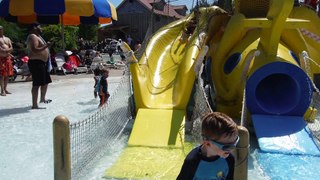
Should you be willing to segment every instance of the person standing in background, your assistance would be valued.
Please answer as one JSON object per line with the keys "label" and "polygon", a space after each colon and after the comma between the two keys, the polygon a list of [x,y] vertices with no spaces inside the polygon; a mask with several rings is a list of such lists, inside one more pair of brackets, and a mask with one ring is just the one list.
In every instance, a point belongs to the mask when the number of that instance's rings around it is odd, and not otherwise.
{"label": "person standing in background", "polygon": [[133,46],[133,40],[130,36],[129,34],[127,37],[127,43],[130,47],[131,49],[135,48]]}
{"label": "person standing in background", "polygon": [[3,28],[4,27],[0,26],[0,81],[1,91],[0,95],[2,96],[6,96],[7,94],[11,94],[7,89],[7,85],[9,80],[9,76],[12,76],[13,74],[13,68],[11,59],[12,57],[11,53],[13,49],[12,46],[11,40],[7,37],[5,37],[3,32]]}
{"label": "person standing in background", "polygon": [[41,87],[40,90],[41,93],[40,98],[40,103],[49,103],[53,100],[45,99],[47,91],[48,84],[52,82],[50,75],[48,71],[48,62],[50,54],[49,51],[51,44],[50,42],[46,43],[44,39],[41,37],[42,31],[39,23],[34,23],[30,28],[29,34],[26,41],[28,54],[29,58],[28,65],[33,78],[33,83],[31,92],[32,96],[32,109],[42,109],[44,108],[39,108],[38,103],[38,95],[39,87]]}
{"label": "person standing in background", "polygon": [[99,88],[99,92],[100,102],[99,107],[102,107],[108,100],[110,96],[108,89],[108,83],[107,79],[109,76],[109,70],[107,68],[103,68],[101,71],[101,76],[100,81],[98,86]]}

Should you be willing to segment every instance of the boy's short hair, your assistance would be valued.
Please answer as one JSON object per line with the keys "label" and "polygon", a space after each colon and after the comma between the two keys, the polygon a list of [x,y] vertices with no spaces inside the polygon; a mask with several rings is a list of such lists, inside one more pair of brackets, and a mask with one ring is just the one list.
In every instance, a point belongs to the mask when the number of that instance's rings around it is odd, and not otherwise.
{"label": "boy's short hair", "polygon": [[205,116],[202,121],[202,127],[201,127],[203,135],[213,137],[216,139],[218,139],[223,136],[223,135],[228,136],[238,135],[238,130],[237,125],[232,119],[232,118],[225,114],[220,112],[212,112],[214,113],[210,113]]}

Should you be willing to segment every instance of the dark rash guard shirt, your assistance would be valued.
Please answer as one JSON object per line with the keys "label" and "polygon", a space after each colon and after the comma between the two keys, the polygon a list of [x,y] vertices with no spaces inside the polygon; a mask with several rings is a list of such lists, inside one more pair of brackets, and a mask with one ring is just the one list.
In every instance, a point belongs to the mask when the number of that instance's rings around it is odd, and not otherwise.
{"label": "dark rash guard shirt", "polygon": [[180,172],[177,178],[177,180],[233,180],[234,170],[234,158],[232,154],[231,154],[226,158],[222,158],[218,156],[211,157],[209,158],[202,155],[201,150],[201,146],[197,146],[199,147],[194,148],[187,156],[182,167]]}

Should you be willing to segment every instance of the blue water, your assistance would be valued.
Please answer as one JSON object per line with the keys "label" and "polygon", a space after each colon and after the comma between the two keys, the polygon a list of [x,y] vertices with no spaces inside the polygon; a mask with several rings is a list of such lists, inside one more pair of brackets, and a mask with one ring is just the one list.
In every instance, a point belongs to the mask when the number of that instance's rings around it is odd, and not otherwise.
{"label": "blue water", "polygon": [[319,170],[320,164],[320,157],[310,156],[289,155],[273,153],[266,153],[259,151],[256,155],[259,163],[261,167],[265,172],[266,175],[270,177],[270,179],[279,179],[302,180],[300,179],[307,180],[320,180],[320,174]]}
{"label": "blue water", "polygon": [[250,152],[248,170],[249,174],[247,175],[249,180],[284,180],[320,180],[320,173],[319,169],[320,165],[320,157],[313,156],[299,155],[291,155],[275,153],[269,153],[263,152],[258,148],[258,144],[255,136],[250,136]]}

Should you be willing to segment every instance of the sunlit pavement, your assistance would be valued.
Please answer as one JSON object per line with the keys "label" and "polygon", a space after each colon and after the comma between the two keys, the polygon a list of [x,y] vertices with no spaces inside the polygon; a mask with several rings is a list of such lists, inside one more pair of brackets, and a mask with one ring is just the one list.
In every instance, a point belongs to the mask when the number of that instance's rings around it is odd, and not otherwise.
{"label": "sunlit pavement", "polygon": [[[29,180],[43,179],[48,180],[53,179],[53,144],[52,123],[54,118],[60,114],[64,115],[72,122],[84,119],[97,110],[100,99],[94,99],[93,92],[93,87],[94,83],[93,74],[79,74],[77,75],[70,74],[66,75],[52,75],[53,82],[48,87],[47,99],[52,99],[52,103],[48,104],[40,103],[39,106],[47,109],[43,109],[31,110],[31,92],[32,82],[20,81],[22,77],[18,76],[16,83],[8,83],[8,89],[12,94],[5,96],[0,96],[0,163],[0,179]],[[111,70],[109,80],[109,90],[111,95],[119,84],[123,70]]]}

